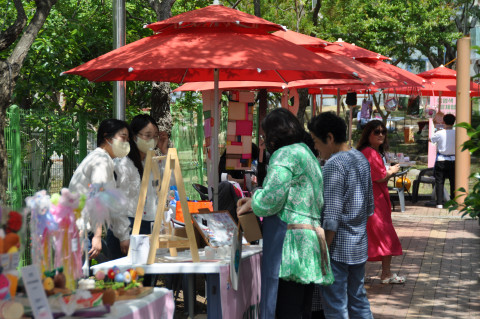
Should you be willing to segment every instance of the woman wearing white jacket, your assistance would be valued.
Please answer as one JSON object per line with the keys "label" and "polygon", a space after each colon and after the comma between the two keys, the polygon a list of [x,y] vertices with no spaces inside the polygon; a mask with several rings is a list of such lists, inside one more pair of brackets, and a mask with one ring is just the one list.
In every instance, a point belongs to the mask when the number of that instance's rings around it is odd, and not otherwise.
{"label": "woman wearing white jacket", "polygon": [[[146,155],[149,149],[159,148],[162,153],[166,154],[168,150],[168,135],[164,132],[160,132],[154,119],[150,116],[145,114],[141,114],[133,118],[130,124],[130,127],[133,135],[132,139],[131,151],[127,157],[120,159],[115,162],[115,171],[117,175],[117,185],[124,193],[127,196],[128,202],[126,209],[132,228],[136,212],[139,197],[140,187]],[[157,205],[158,200],[155,187],[153,185],[153,176],[150,174],[145,205],[143,212],[140,230],[140,234],[150,234],[154,222]]]}
{"label": "woman wearing white jacket", "polygon": [[[126,122],[115,119],[108,119],[101,122],[97,132],[97,148],[89,154],[85,158],[76,169],[69,184],[69,191],[86,195],[90,192],[89,184],[97,184],[101,185],[105,188],[115,188],[114,167],[113,159],[125,157],[129,152],[130,147],[129,142],[129,128]],[[129,224],[124,212],[118,212],[111,215],[111,228],[106,232],[111,232],[120,239],[119,248],[122,251],[127,252],[129,245]],[[88,229],[90,242],[89,252],[89,258],[94,258],[98,256],[102,250],[102,226],[95,229]],[[108,246],[108,254],[109,256],[112,248]],[[83,221],[78,223],[83,229]]]}

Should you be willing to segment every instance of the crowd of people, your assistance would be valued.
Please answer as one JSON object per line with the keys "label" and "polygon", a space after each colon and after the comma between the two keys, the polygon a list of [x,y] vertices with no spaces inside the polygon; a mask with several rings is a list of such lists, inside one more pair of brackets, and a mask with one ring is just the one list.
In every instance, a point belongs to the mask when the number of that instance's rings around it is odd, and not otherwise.
{"label": "crowd of people", "polygon": [[[348,147],[345,121],[332,112],[325,112],[313,118],[308,124],[308,133],[293,114],[285,109],[275,109],[262,120],[261,125],[265,135],[262,143],[269,155],[266,175],[250,197],[233,197],[230,201],[237,200],[235,217],[252,211],[262,220],[263,248],[260,312],[261,318],[373,318],[364,286],[365,265],[367,261],[382,261],[380,280],[384,284],[404,283],[406,278],[391,272],[392,256],[402,255],[402,248],[392,222],[387,182],[399,169],[398,165],[386,166],[385,155],[388,149],[387,131],[383,122],[375,120],[366,123],[356,149]],[[123,121],[112,119],[102,121],[97,132],[97,148],[86,157],[75,171],[69,186],[72,192],[87,194],[91,183],[120,189],[128,200],[125,209],[114,217],[103,242],[101,228],[88,229],[90,242],[89,257],[96,258],[102,251],[112,260],[128,254],[130,233],[135,216],[147,151],[155,148],[165,155],[168,148],[168,134],[160,132],[154,119],[147,115],[138,115],[128,124]],[[149,179],[145,206],[140,228],[140,234],[150,234],[158,205],[152,174]],[[320,159],[326,163],[320,167]]]}
{"label": "crowd of people", "polygon": [[[260,311],[261,318],[373,318],[364,285],[365,265],[367,261],[382,261],[381,283],[386,284],[404,283],[406,278],[390,272],[392,256],[402,255],[402,249],[391,220],[391,206],[387,186],[388,179],[399,170],[399,165],[394,165],[386,169],[385,153],[388,149],[386,129],[382,121],[371,121],[365,127],[356,149],[348,147],[345,121],[332,112],[325,112],[313,118],[308,124],[309,135],[293,114],[283,109],[276,109],[268,114],[261,123],[265,136],[265,147],[271,153],[266,176],[262,186],[254,192],[251,198],[243,198],[238,201],[237,215],[241,215],[252,211],[262,219],[263,242],[262,277]],[[325,164],[321,169],[317,152]]]}

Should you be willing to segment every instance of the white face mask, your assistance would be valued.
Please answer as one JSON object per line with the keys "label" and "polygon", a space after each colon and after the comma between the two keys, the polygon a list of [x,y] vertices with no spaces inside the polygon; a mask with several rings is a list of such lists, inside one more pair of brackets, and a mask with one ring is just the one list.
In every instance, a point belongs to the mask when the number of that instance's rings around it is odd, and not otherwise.
{"label": "white face mask", "polygon": [[130,146],[129,142],[124,142],[118,139],[113,138],[111,143],[107,141],[108,143],[112,148],[113,154],[118,158],[122,158],[128,155],[130,151]]}
{"label": "white face mask", "polygon": [[149,150],[154,148],[155,146],[155,139],[145,140],[141,138],[137,137],[136,144],[140,152],[141,151],[143,153],[147,153],[148,151]]}

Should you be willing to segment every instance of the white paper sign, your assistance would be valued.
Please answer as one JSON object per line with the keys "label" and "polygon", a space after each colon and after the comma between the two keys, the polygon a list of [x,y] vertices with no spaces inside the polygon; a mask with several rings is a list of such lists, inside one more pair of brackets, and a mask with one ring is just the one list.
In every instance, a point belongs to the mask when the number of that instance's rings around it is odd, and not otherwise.
{"label": "white paper sign", "polygon": [[230,278],[233,290],[238,290],[238,283],[240,272],[240,267],[242,251],[242,245],[241,241],[242,237],[242,232],[239,228],[235,227],[235,229],[231,247],[230,273]]}
{"label": "white paper sign", "polygon": [[21,269],[23,280],[27,293],[28,297],[32,310],[35,319],[53,319],[53,317],[43,286],[38,268],[34,265],[29,265],[31,266],[26,266]]}

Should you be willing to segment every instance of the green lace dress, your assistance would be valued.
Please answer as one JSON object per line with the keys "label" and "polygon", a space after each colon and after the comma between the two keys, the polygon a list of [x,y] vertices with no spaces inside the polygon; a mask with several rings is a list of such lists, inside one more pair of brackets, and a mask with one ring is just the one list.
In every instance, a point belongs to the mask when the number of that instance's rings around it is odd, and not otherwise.
{"label": "green lace dress", "polygon": [[[262,217],[272,216],[277,214],[280,219],[288,224],[308,224],[316,227],[321,225],[320,221],[323,204],[323,180],[320,166],[317,159],[305,144],[300,143],[283,147],[274,152],[270,159],[267,174],[263,184],[264,188],[256,191],[253,196],[252,205],[253,210],[256,215]],[[321,255],[319,241],[315,231],[307,229],[287,229],[283,245],[282,260],[280,267],[279,277],[285,280],[306,284],[312,283],[326,285],[332,284],[334,280],[328,260],[328,270],[324,276],[321,270]]]}

